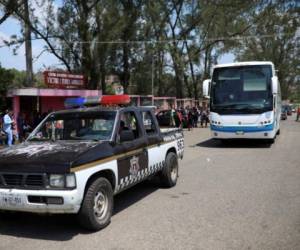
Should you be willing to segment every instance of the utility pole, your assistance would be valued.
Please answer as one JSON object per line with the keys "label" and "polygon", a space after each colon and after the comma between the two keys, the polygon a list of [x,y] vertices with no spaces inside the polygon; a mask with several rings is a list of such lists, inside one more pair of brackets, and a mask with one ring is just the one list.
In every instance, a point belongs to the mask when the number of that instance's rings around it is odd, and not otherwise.
{"label": "utility pole", "polygon": [[152,60],[151,75],[151,85],[152,101],[152,105],[154,105],[154,56],[152,56]]}
{"label": "utility pole", "polygon": [[32,57],[32,53],[31,34],[31,29],[29,24],[30,20],[29,11],[28,0],[23,0],[24,8],[25,21],[24,26],[24,31],[25,45],[26,65],[26,85],[28,86],[32,86],[33,82],[33,74]]}

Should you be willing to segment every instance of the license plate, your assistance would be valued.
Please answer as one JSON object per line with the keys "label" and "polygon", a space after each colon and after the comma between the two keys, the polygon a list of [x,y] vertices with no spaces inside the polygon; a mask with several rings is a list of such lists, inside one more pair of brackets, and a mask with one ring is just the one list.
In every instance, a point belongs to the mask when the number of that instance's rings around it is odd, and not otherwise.
{"label": "license plate", "polygon": [[242,131],[236,131],[236,135],[243,135],[245,133]]}
{"label": "license plate", "polygon": [[15,194],[0,193],[0,206],[7,207],[16,206],[14,207],[21,206],[24,204],[24,200],[23,196]]}

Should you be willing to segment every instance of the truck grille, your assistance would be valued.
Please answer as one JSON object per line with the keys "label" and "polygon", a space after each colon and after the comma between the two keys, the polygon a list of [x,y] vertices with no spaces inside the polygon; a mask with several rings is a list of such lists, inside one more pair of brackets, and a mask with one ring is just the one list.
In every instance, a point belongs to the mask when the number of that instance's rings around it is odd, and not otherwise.
{"label": "truck grille", "polygon": [[9,173],[0,173],[0,188],[30,188],[35,189],[44,188],[46,185],[46,181],[47,179],[45,174],[29,174]]}

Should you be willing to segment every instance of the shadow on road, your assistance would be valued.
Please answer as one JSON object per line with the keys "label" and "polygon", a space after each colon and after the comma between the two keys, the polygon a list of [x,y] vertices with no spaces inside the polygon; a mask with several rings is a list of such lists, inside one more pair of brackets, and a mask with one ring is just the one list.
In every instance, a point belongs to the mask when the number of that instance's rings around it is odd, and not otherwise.
{"label": "shadow on road", "polygon": [[239,140],[240,139],[226,140],[221,140],[209,139],[192,146],[192,147],[199,146],[197,147],[214,148],[270,148],[271,146],[271,144],[264,140],[247,139],[243,139]]}
{"label": "shadow on road", "polygon": [[[70,240],[75,236],[79,234],[90,234],[91,232],[87,231],[80,227],[74,215],[41,215],[29,213],[13,212],[0,212],[0,235],[6,235],[21,238],[26,238],[47,240],[54,241],[66,241]],[[114,215],[120,212],[154,192],[159,188],[156,180],[152,180],[141,183],[134,187],[123,192],[115,197],[114,211],[113,215]]]}
{"label": "shadow on road", "polygon": [[147,196],[156,191],[160,188],[159,185],[160,185],[159,180],[158,178],[153,178],[153,179],[143,182],[117,195],[114,200],[114,211],[113,215],[114,215],[122,211],[127,208],[146,197]]}

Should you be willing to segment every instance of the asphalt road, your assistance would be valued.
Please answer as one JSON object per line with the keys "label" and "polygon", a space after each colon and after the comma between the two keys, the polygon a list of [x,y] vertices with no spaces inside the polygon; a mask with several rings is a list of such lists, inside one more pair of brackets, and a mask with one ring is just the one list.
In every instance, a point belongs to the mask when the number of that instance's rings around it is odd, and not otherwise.
{"label": "asphalt road", "polygon": [[185,133],[186,143],[184,160],[180,162],[180,175],[177,186],[171,189],[160,189],[155,181],[141,184],[115,197],[115,211],[110,225],[105,229],[96,233],[89,233],[80,228],[72,216],[43,216],[27,214],[0,215],[0,249],[28,249],[32,250],[47,249],[185,249],[300,249],[300,122],[295,122],[289,116],[289,120],[282,122],[281,134],[275,143],[271,146],[258,142],[235,142],[225,146],[209,139],[209,129],[196,129]]}

